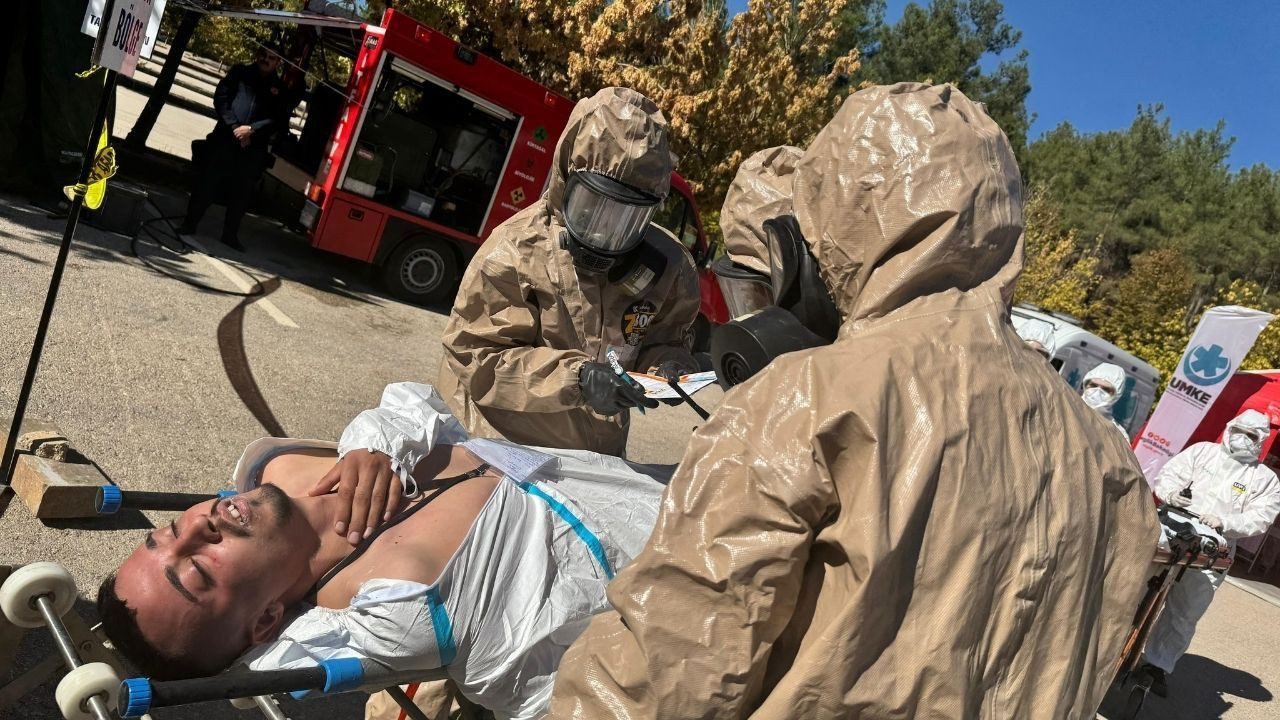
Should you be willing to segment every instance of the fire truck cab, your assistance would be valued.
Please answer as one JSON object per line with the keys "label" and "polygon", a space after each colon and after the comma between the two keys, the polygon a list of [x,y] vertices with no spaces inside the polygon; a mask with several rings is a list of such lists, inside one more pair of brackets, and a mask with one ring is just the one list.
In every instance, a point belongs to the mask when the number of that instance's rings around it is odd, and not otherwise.
{"label": "fire truck cab", "polygon": [[[299,144],[322,147],[314,176],[306,183],[300,221],[314,247],[374,264],[389,292],[402,300],[422,304],[450,303],[465,265],[491,230],[536,200],[547,185],[556,144],[575,103],[511,69],[394,10],[387,10],[380,26],[366,24],[345,92],[325,110],[323,93],[317,93]],[[688,248],[702,274],[703,333],[711,322],[727,321],[727,311],[709,269],[708,247],[688,182],[673,174],[672,192],[654,221]]]}

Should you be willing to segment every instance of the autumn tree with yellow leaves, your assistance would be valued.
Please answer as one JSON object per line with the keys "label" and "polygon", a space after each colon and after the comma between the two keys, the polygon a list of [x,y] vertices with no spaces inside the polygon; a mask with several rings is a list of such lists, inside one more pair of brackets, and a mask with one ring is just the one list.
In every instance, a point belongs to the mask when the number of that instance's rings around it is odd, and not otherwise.
{"label": "autumn tree with yellow leaves", "polygon": [[753,151],[778,144],[805,145],[831,117],[844,95],[848,77],[858,68],[857,49],[838,50],[840,12],[848,3],[837,0],[750,0],[746,10],[727,21],[724,3],[670,1],[609,2],[596,0],[576,3],[583,22],[590,21],[579,48],[570,57],[571,92],[582,96],[608,85],[629,85],[650,97],[665,111],[671,124],[675,150],[681,156],[680,171],[690,179],[703,206],[718,207],[739,164]]}
{"label": "autumn tree with yellow leaves", "polygon": [[1064,229],[1061,222],[1061,211],[1043,192],[1033,191],[1025,204],[1024,213],[1026,221],[1024,270],[1017,286],[1015,301],[1032,303],[1046,310],[1064,312],[1082,319],[1088,316],[1090,299],[1102,279],[1097,274],[1098,259],[1087,247],[1082,249],[1076,229]]}
{"label": "autumn tree with yellow leaves", "polygon": [[[1280,298],[1265,293],[1263,287],[1256,282],[1238,279],[1233,281],[1218,293],[1212,305],[1238,305],[1262,310],[1280,316]],[[1262,332],[1241,365],[1241,370],[1259,370],[1280,368],[1280,321],[1272,321]]]}

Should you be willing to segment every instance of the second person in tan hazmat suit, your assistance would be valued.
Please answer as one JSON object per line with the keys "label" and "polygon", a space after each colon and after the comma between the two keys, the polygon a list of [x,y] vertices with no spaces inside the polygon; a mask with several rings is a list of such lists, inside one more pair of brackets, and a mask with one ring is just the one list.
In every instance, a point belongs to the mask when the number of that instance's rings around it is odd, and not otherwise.
{"label": "second person in tan hazmat suit", "polygon": [[693,260],[678,242],[649,225],[655,209],[668,193],[672,166],[666,119],[652,101],[626,88],[607,88],[576,105],[556,149],[551,180],[541,199],[494,230],[465,272],[443,339],[445,352],[437,387],[472,436],[501,436],[516,443],[587,450],[618,456],[625,454],[630,407],[656,405],[614,370],[611,357],[625,370],[652,371],[671,377],[697,369],[688,347],[689,330],[698,312],[699,292]]}
{"label": "second person in tan hazmat suit", "polygon": [[[792,182],[795,168],[804,152],[797,146],[779,146],[755,152],[741,164],[727,192],[721,215],[721,226],[725,241],[725,252],[712,265],[733,322],[718,327],[712,332],[710,349],[714,368],[722,385],[727,388],[742,382],[765,366],[774,356],[825,342],[805,327],[775,325],[770,321],[786,311],[773,307],[766,225],[792,215]],[[837,324],[829,318],[823,324],[832,332]]]}
{"label": "second person in tan hazmat suit", "polygon": [[768,223],[773,303],[807,321],[815,297],[796,294],[806,281],[828,291],[842,321],[834,343],[784,355],[732,391],[694,436],[664,499],[647,549],[608,586],[614,611],[597,617],[560,663],[551,718],[1014,718],[1091,719],[1108,685],[1145,581],[1157,537],[1153,503],[1138,465],[1123,441],[1023,343],[1010,325],[1008,301],[1022,265],[1021,181],[1010,145],[981,107],[950,87],[903,84],[855,92],[813,142],[794,171],[794,219]]}

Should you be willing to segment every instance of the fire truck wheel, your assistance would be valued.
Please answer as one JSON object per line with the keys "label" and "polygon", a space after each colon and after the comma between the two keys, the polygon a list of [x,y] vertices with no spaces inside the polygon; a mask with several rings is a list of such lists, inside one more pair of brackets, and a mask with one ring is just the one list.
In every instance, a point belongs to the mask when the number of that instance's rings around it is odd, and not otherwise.
{"label": "fire truck wheel", "polygon": [[450,300],[459,279],[458,259],[453,249],[444,241],[428,238],[412,238],[402,243],[388,258],[381,270],[382,280],[388,291],[395,297],[415,304],[426,305],[436,304]]}

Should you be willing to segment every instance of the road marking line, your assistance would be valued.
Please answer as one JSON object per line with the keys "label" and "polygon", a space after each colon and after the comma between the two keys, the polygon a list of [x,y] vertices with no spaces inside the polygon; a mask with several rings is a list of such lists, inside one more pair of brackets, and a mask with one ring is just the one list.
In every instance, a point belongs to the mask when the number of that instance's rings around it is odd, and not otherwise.
{"label": "road marking line", "polygon": [[[248,294],[253,288],[253,284],[247,281],[243,273],[235,270],[222,260],[209,254],[205,247],[194,238],[190,236],[184,236],[183,240],[196,248],[207,262],[241,291]],[[264,297],[253,300],[250,304],[259,307],[281,326],[297,329],[299,326],[288,316],[284,313],[269,299]]]}

